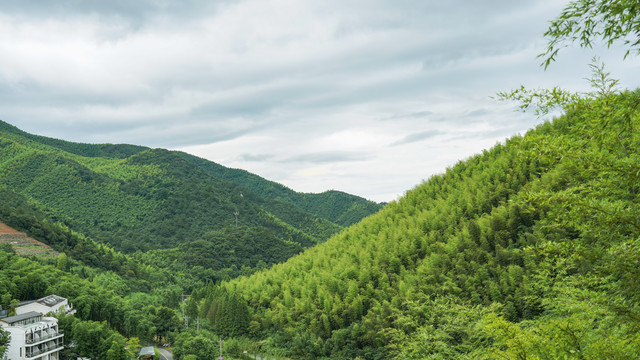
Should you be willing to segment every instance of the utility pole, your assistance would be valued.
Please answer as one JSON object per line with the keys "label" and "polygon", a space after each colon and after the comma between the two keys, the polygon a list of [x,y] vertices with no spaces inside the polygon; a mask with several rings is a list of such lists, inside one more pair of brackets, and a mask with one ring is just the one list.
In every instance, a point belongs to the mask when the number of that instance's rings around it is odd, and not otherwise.
{"label": "utility pole", "polygon": [[188,316],[186,313],[185,309],[185,305],[186,299],[191,295],[188,295],[182,294],[182,298],[181,307],[182,313],[185,323],[185,328],[188,328]]}
{"label": "utility pole", "polygon": [[[234,213],[235,217],[236,229],[238,226],[238,220],[239,210],[238,212],[237,205]],[[242,191],[240,194],[240,198],[243,198],[244,197]]]}
{"label": "utility pole", "polygon": [[235,213],[234,211],[236,225],[236,229],[238,226],[238,217],[239,213],[237,209],[236,209]]}
{"label": "utility pole", "polygon": [[219,337],[220,352],[220,356],[219,356],[218,360],[224,360],[224,358],[222,356],[222,341],[223,341],[221,337]]}

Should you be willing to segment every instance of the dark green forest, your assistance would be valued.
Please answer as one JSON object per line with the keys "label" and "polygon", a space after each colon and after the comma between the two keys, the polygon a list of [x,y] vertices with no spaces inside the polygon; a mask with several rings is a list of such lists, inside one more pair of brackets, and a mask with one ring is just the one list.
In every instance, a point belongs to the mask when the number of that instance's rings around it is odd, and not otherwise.
{"label": "dark green forest", "polygon": [[262,198],[295,205],[296,207],[321,217],[341,226],[347,226],[357,223],[363,218],[379,210],[381,205],[365,199],[339,191],[331,190],[319,194],[307,193],[298,193],[280,184],[266,180],[256,175],[240,169],[227,168],[216,163],[207,161],[185,153],[178,153],[188,161],[201,167],[217,177],[234,183],[250,190]]}

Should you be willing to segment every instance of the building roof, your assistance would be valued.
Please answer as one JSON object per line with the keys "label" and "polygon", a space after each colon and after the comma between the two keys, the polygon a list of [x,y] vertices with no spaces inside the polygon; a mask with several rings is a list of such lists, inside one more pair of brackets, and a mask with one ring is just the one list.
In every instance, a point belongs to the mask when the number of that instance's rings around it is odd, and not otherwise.
{"label": "building roof", "polygon": [[23,300],[25,301],[20,301],[17,305],[17,307],[22,307],[22,306],[30,304],[36,302],[36,300]]}
{"label": "building roof", "polygon": [[44,315],[40,312],[31,311],[20,315],[17,315],[0,319],[0,321],[10,324],[10,325],[14,323],[34,317]]}
{"label": "building roof", "polygon": [[65,301],[66,299],[62,297],[55,295],[50,295],[45,297],[38,300],[36,301],[39,303],[45,305],[49,307],[52,307],[56,305]]}

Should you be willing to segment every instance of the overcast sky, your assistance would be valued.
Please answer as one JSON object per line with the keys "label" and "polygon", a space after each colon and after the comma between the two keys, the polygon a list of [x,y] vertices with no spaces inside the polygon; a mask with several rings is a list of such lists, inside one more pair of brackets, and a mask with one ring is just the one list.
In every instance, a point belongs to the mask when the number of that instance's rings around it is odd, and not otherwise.
{"label": "overcast sky", "polygon": [[123,143],[182,150],[229,167],[244,169],[302,192],[319,192],[335,188],[376,201],[390,201],[453,164],[543,121],[533,115],[514,112],[514,105],[499,103],[489,97],[522,84],[532,88],[559,85],[575,91],[587,90],[588,64],[595,53],[600,55],[612,73],[625,87],[636,88],[640,84],[638,56],[622,61],[622,50],[561,50],[559,60],[544,72],[535,56],[545,48],[543,34],[548,24],[569,1],[547,0],[444,1],[440,0],[198,0],[22,1],[0,0],[0,119],[32,133],[78,142],[101,143]]}

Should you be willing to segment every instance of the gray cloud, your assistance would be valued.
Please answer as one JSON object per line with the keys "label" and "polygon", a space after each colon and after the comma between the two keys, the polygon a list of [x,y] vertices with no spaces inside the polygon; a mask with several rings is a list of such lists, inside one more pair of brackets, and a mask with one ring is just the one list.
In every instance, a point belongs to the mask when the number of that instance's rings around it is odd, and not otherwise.
{"label": "gray cloud", "polygon": [[295,156],[284,159],[282,162],[287,163],[306,163],[321,164],[328,163],[351,162],[358,162],[368,160],[372,158],[371,154],[352,152],[330,151],[324,151],[326,152],[308,153]]}
{"label": "gray cloud", "polygon": [[390,146],[397,146],[427,140],[433,138],[437,136],[444,135],[448,133],[443,131],[437,130],[430,130],[408,135],[402,139],[399,140],[392,143]]}
{"label": "gray cloud", "polygon": [[[433,114],[433,112],[429,111],[419,111],[421,112],[416,112],[411,114],[405,115],[401,115],[400,117],[420,118],[423,118]],[[397,115],[396,118],[399,118]]]}
{"label": "gray cloud", "polygon": [[419,112],[415,112],[406,114],[398,114],[382,119],[385,121],[409,120],[426,119],[435,114],[431,111],[417,111]]}
{"label": "gray cloud", "polygon": [[487,109],[481,108],[482,109],[478,109],[471,111],[470,111],[464,116],[469,117],[473,117],[482,116],[486,115],[490,113]]}
{"label": "gray cloud", "polygon": [[217,10],[222,5],[230,2],[223,0],[211,1],[199,0],[164,1],[148,0],[112,0],[108,1],[96,0],[68,0],[50,1],[46,0],[24,1],[10,1],[0,1],[0,12],[14,16],[57,19],[81,16],[95,16],[106,21],[118,20],[126,22],[136,27],[140,26],[150,18],[159,15],[184,18],[207,14]]}
{"label": "gray cloud", "polygon": [[245,153],[243,154],[242,154],[238,157],[240,161],[251,162],[257,162],[266,161],[274,158],[275,156],[272,154],[253,154]]}

